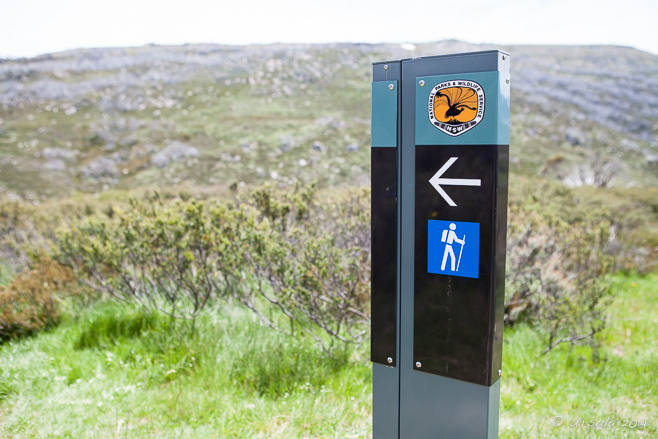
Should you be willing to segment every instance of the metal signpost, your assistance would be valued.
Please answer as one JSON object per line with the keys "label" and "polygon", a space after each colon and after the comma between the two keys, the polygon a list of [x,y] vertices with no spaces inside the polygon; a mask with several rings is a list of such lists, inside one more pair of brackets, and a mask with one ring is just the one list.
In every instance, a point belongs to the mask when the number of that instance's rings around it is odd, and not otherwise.
{"label": "metal signpost", "polygon": [[486,439],[497,438],[502,352],[508,165],[510,87],[509,82],[509,55],[499,51],[482,52],[382,62],[373,64],[372,105],[372,289],[373,435],[375,439]]}

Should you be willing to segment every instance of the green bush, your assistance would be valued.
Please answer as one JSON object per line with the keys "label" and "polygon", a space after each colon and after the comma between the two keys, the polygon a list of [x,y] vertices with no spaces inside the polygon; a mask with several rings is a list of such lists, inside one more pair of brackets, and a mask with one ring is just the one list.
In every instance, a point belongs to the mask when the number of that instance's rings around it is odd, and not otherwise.
{"label": "green bush", "polygon": [[[367,191],[344,191],[339,194],[318,193],[314,186],[300,187],[286,193],[265,186],[244,196],[235,196],[234,202],[165,200],[156,195],[130,202],[128,210],[113,207],[111,215],[103,215],[77,223],[59,237],[60,259],[77,270],[86,284],[124,300],[135,300],[176,317],[195,318],[208,304],[221,300],[237,302],[254,312],[264,324],[279,331],[294,334],[300,331],[312,337],[328,351],[334,350],[334,341],[359,342],[364,339],[369,318],[370,238],[369,195]],[[510,214],[506,314],[507,323],[513,323],[524,315],[546,332],[548,350],[562,343],[591,345],[597,351],[599,334],[604,325],[605,298],[608,291],[605,275],[613,269],[609,231],[611,226],[603,214],[575,215],[568,221],[513,204]]]}
{"label": "green bush", "polygon": [[43,255],[52,253],[56,247],[55,242],[57,228],[93,214],[96,209],[97,202],[90,204],[88,199],[75,199],[51,200],[43,204],[35,205],[25,201],[9,199],[0,195],[0,267],[1,271],[0,278],[28,268]]}
{"label": "green bush", "polygon": [[[361,342],[368,332],[363,323],[369,322],[370,308],[370,232],[369,193],[365,191],[352,191],[337,197],[324,196],[320,200],[314,187],[310,186],[285,194],[279,194],[267,187],[257,191],[250,198],[257,211],[257,227],[248,236],[245,255],[257,285],[256,293],[267,300],[263,304],[277,308],[290,320],[290,333],[298,328],[312,336],[328,350],[333,349],[332,341]],[[246,304],[270,325],[275,326],[264,310],[259,310],[259,302],[248,297]],[[323,339],[315,334],[315,327],[332,336],[328,345],[323,343]]]}
{"label": "green bush", "polygon": [[231,210],[218,203],[207,204],[200,201],[165,203],[157,195],[142,201],[133,199],[127,211],[116,209],[111,217],[98,217],[85,220],[59,235],[59,259],[82,274],[81,279],[87,286],[123,300],[135,300],[150,308],[157,309],[177,318],[195,318],[209,302],[241,286],[239,256],[236,252],[243,216],[240,210]]}
{"label": "green bush", "polygon": [[333,350],[333,340],[361,342],[366,334],[365,322],[369,320],[369,196],[365,191],[349,192],[344,195],[325,195],[321,202],[314,187],[310,186],[282,194],[266,187],[228,203],[215,201],[166,201],[155,195],[142,200],[132,199],[129,210],[113,209],[112,215],[100,216],[76,223],[58,236],[59,260],[76,269],[85,285],[123,300],[135,300],[150,308],[160,310],[174,317],[194,319],[209,304],[219,300],[236,301],[253,311],[268,326],[290,334],[301,331],[311,336],[328,350]]}
{"label": "green bush", "polygon": [[[370,311],[370,195],[368,190],[320,191],[308,184],[283,192],[266,186],[243,195],[234,191],[232,201],[207,200],[153,195],[103,209],[95,216],[76,221],[57,238],[59,260],[75,269],[83,283],[122,300],[135,301],[177,317],[195,319],[210,303],[237,303],[251,310],[267,326],[289,334],[306,333],[329,352],[334,350],[336,341],[359,343],[366,337]],[[526,200],[510,202],[505,316],[508,325],[525,318],[546,334],[548,351],[563,343],[573,346],[586,343],[597,354],[599,334],[603,328],[609,287],[606,275],[615,269],[616,256],[624,253],[625,244],[619,240],[633,224],[615,221],[617,215],[592,207],[576,197],[572,189],[554,185],[536,190],[543,196],[529,195]]]}
{"label": "green bush", "polygon": [[570,350],[577,345],[591,346],[594,359],[598,358],[600,343],[599,337],[605,326],[605,317],[610,294],[609,276],[615,265],[614,245],[610,235],[611,224],[603,215],[595,213],[571,223],[555,218],[548,219],[534,212],[518,208],[511,211],[508,235],[505,317],[506,323],[511,324],[520,319],[526,318],[540,328],[546,337],[546,353],[564,342],[570,345]]}

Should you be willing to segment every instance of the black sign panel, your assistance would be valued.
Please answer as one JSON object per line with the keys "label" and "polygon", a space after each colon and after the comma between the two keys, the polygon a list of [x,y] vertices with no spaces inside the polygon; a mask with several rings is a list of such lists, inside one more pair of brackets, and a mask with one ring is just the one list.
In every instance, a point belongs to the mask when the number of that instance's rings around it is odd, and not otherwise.
{"label": "black sign panel", "polygon": [[397,251],[397,148],[389,147],[371,147],[372,170],[371,213],[372,217],[371,252],[372,263],[371,282],[371,361],[390,366],[396,365],[396,313]]}
{"label": "black sign panel", "polygon": [[416,146],[415,214],[414,323],[414,369],[483,385],[490,385],[498,379],[497,371],[501,366],[500,347],[502,340],[502,321],[498,321],[503,306],[506,226],[508,146],[476,145],[433,146]]}

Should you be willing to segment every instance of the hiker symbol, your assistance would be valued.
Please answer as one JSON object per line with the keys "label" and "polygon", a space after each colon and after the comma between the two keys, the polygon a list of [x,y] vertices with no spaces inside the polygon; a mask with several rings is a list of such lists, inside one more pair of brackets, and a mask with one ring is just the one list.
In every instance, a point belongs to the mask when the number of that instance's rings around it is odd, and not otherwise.
{"label": "hiker symbol", "polygon": [[479,278],[479,223],[435,220],[428,220],[428,272],[431,273],[474,278]]}

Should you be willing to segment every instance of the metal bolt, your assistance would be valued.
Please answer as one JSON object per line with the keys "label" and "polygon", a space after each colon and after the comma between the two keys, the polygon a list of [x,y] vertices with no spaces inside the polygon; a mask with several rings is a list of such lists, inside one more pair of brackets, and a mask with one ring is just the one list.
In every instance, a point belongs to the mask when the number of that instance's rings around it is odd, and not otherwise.
{"label": "metal bolt", "polygon": [[510,79],[508,79],[510,78],[506,79],[506,83],[509,84],[510,83]]}
{"label": "metal bolt", "polygon": [[425,81],[424,80],[420,80],[419,83],[419,84],[422,88],[425,84]]}
{"label": "metal bolt", "polygon": [[388,86],[389,90],[393,90],[394,88],[394,84],[389,84]]}
{"label": "metal bolt", "polygon": [[504,54],[502,57],[503,60],[506,60],[506,56]]}
{"label": "metal bolt", "polygon": [[392,357],[388,357],[387,360],[388,363],[391,364],[392,364],[393,360]]}
{"label": "metal bolt", "polygon": [[417,368],[421,368],[422,365],[421,362],[417,361],[415,364]]}
{"label": "metal bolt", "polygon": [[383,66],[384,70],[388,70],[389,68],[389,66],[387,65],[385,65]]}
{"label": "metal bolt", "polygon": [[501,377],[502,375],[502,371],[500,368],[498,371],[498,376]]}

